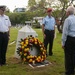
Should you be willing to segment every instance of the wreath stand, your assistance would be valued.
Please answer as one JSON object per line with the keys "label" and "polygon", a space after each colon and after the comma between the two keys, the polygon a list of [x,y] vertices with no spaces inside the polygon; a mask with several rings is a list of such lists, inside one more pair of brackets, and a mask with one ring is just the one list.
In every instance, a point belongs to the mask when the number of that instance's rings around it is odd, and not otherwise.
{"label": "wreath stand", "polygon": [[43,67],[44,67],[50,64],[52,64],[52,63],[46,60],[45,60],[42,62],[33,64],[29,64],[30,67],[34,68],[38,67],[36,68]]}
{"label": "wreath stand", "polygon": [[[18,35],[16,46],[15,55],[16,58],[22,58],[20,59],[24,62],[28,62],[29,64],[32,68],[37,67],[41,67],[51,64],[50,62],[46,60],[46,51],[43,44],[40,40],[39,41],[37,37],[36,39],[37,33],[31,28],[32,27],[27,25],[25,26],[21,29],[19,30]],[[38,50],[40,50],[40,54],[39,51]]]}

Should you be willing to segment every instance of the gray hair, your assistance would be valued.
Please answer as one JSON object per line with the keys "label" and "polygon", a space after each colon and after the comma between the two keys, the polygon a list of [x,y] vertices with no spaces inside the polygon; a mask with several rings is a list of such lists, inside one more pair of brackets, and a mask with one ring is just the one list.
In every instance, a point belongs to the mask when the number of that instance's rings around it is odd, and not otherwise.
{"label": "gray hair", "polygon": [[70,14],[74,14],[75,8],[73,6],[69,6],[66,11],[70,13]]}

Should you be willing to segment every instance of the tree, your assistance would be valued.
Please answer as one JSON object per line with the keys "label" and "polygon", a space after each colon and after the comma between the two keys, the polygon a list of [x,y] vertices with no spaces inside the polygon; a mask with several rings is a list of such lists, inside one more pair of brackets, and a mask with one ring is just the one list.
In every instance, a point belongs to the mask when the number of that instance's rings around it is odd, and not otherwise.
{"label": "tree", "polygon": [[57,0],[47,0],[46,3],[48,7],[51,7],[54,2],[57,2]]}
{"label": "tree", "polygon": [[10,11],[10,10],[7,6],[6,8],[6,12],[9,13]]}
{"label": "tree", "polygon": [[58,21],[58,19],[56,19],[58,31],[61,33],[62,33],[63,25],[63,23],[66,17],[65,10],[69,5],[73,4],[73,1],[75,0],[57,0],[60,1],[60,6],[62,6],[61,10],[62,11],[58,14],[62,16],[60,16],[61,18],[62,19]]}
{"label": "tree", "polygon": [[29,0],[28,2],[28,6],[31,11],[35,10],[36,8],[36,1],[34,0]]}
{"label": "tree", "polygon": [[38,4],[38,6],[40,9],[44,9],[46,5],[46,0],[40,0]]}

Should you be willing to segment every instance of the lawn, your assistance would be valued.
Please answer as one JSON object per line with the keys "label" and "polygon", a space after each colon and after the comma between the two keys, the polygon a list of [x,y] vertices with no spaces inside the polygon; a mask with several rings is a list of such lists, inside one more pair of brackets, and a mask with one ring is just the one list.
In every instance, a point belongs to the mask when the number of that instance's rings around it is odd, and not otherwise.
{"label": "lawn", "polygon": [[[0,75],[63,75],[64,69],[64,52],[62,48],[61,47],[61,34],[59,33],[58,32],[57,30],[56,33],[57,36],[54,40],[53,52],[53,56],[48,56],[46,59],[52,63],[52,64],[45,67],[37,68],[34,69],[32,68],[27,64],[23,64],[20,62],[21,61],[15,58],[14,57],[15,50],[16,44],[16,43],[13,44],[8,46],[7,55],[7,60],[8,66],[4,66],[0,67]],[[18,30],[20,29],[12,28],[11,27],[10,34],[11,35],[9,43],[11,43],[11,42],[16,40],[17,38]],[[38,34],[38,38],[42,41],[43,41],[43,38],[41,29],[34,29],[37,33]]]}

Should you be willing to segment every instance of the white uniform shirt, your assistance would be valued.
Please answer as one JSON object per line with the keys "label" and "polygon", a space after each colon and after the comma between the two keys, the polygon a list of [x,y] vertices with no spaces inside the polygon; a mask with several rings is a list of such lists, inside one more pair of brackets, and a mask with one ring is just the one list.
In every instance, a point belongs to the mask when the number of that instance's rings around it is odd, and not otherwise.
{"label": "white uniform shirt", "polygon": [[8,32],[9,30],[9,26],[11,26],[11,23],[8,16],[5,15],[1,16],[0,14],[0,32]]}

